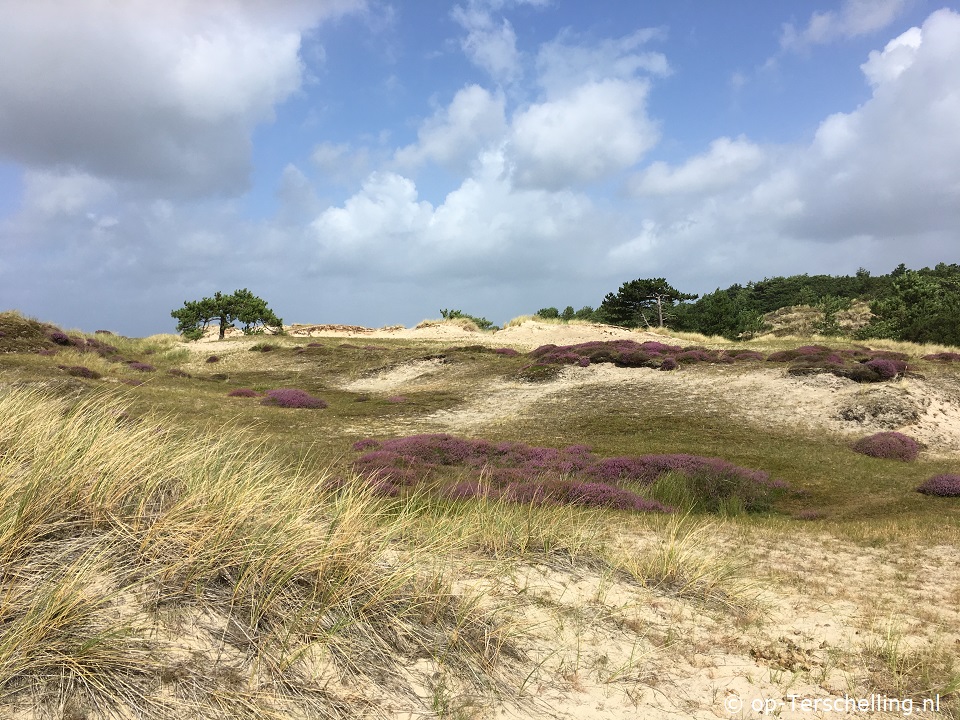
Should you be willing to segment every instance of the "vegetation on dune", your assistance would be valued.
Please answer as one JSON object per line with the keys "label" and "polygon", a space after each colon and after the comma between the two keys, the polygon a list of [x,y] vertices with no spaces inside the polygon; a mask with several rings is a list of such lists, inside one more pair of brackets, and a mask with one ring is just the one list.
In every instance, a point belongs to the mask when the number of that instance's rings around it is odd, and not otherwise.
{"label": "vegetation on dune", "polygon": [[908,462],[916,459],[921,448],[915,439],[898,432],[881,432],[862,438],[853,444],[852,448],[855,452],[875,458],[896,460]]}
{"label": "vegetation on dune", "polygon": [[733,339],[748,339],[773,330],[773,325],[787,313],[806,315],[803,332],[831,336],[845,335],[861,339],[883,338],[915,342],[960,345],[960,265],[940,263],[933,267],[912,271],[902,264],[886,275],[873,275],[862,267],[854,276],[807,275],[781,276],[730,286],[699,297],[677,291],[663,278],[640,278],[623,284],[617,293],[608,293],[597,311],[587,307],[576,313],[569,306],[562,315],[555,308],[544,308],[536,314],[544,318],[583,318],[626,327],[664,327]]}
{"label": "vegetation on dune", "polygon": [[792,375],[807,375],[825,372],[862,383],[879,382],[895,379],[910,370],[904,354],[864,347],[836,349],[820,345],[807,345],[771,353],[765,356],[760,352],[731,349],[712,349],[700,346],[683,347],[654,341],[615,340],[611,341],[593,341],[565,346],[551,344],[540,346],[527,354],[535,361],[519,370],[521,377],[532,380],[552,379],[556,374],[539,368],[553,366],[574,365],[586,367],[593,363],[611,363],[619,367],[641,367],[664,370],[674,370],[680,367],[699,363],[722,364],[763,361],[774,363],[789,363],[788,373]]}
{"label": "vegetation on dune", "polygon": [[[867,545],[897,553],[896,573],[913,583],[905,542],[951,548],[960,536],[957,464],[910,440],[872,440],[897,463],[853,452],[848,436],[775,426],[690,390],[776,368],[799,377],[820,371],[881,384],[857,390],[881,394],[942,378],[953,382],[960,352],[896,342],[767,337],[744,345],[680,332],[683,341],[585,343],[519,352],[513,348],[387,339],[368,344],[271,338],[270,351],[249,352],[251,338],[219,343],[216,364],[174,335],[140,339],[72,332],[3,312],[0,322],[0,602],[0,714],[60,717],[365,717],[402,707],[441,717],[480,717],[490,706],[516,702],[519,715],[529,714],[522,696],[570,677],[618,688],[621,677],[643,686],[649,668],[669,663],[692,607],[738,629],[738,644],[782,629],[763,626],[758,592],[780,597],[799,581],[819,582],[815,570],[769,577],[760,571],[764,551],[774,564],[828,537],[850,544],[852,557]],[[831,667],[840,667],[851,685],[917,696],[934,688],[955,711],[956,670],[945,655],[914,649],[865,630],[855,647],[829,647]],[[524,622],[526,615],[635,638],[636,657],[588,668],[577,662],[582,650],[547,641]],[[594,385],[516,386],[517,375],[556,377],[597,363],[680,371],[676,377],[641,371],[647,391]],[[439,420],[456,416],[507,389],[533,398],[526,412],[507,409],[457,435],[434,432]],[[636,608],[675,613],[641,621],[602,597],[611,586]],[[537,594],[527,578],[541,571],[563,581],[550,594]],[[563,605],[588,575],[599,589],[576,606]],[[763,649],[725,648],[766,673]],[[377,383],[410,369],[429,370],[421,379]],[[322,402],[323,412],[300,411],[301,403]]]}
{"label": "vegetation on dune", "polygon": [[502,497],[514,502],[543,504],[562,503],[643,511],[666,511],[670,508],[659,502],[658,491],[670,484],[671,499],[676,499],[678,483],[688,492],[680,501],[689,509],[699,508],[711,511],[737,508],[748,511],[765,510],[789,488],[786,483],[771,479],[767,473],[735,466],[721,459],[682,454],[613,457],[603,458],[594,455],[586,445],[575,445],[560,449],[532,446],[515,442],[493,442],[453,437],[447,434],[427,434],[383,440],[368,438],[353,445],[355,450],[364,452],[352,465],[357,472],[375,481],[378,492],[396,496],[402,488],[419,487],[442,478],[443,472],[456,467],[466,471],[466,477],[443,491],[450,497]]}

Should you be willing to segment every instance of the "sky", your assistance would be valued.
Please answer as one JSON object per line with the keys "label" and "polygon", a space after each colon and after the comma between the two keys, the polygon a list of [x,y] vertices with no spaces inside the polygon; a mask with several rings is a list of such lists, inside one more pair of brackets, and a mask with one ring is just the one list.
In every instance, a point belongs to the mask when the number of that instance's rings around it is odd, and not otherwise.
{"label": "sky", "polygon": [[611,0],[166,0],[0,0],[0,307],[87,332],[102,328],[133,336],[175,331],[170,312],[188,300],[248,287],[288,323],[413,324],[452,308],[500,323],[544,307],[598,306],[606,293],[635,278],[664,277],[682,292],[701,293],[778,275],[887,273],[902,262],[912,268],[960,262],[960,4],[914,0],[673,0],[664,3]]}

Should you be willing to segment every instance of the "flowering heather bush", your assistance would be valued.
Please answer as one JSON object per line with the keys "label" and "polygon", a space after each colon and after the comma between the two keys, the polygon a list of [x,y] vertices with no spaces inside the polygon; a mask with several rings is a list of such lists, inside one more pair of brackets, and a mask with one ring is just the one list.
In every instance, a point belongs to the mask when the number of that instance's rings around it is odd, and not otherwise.
{"label": "flowering heather bush", "polygon": [[174,368],[167,371],[168,374],[175,377],[188,378],[193,377],[188,373],[178,368]]}
{"label": "flowering heather bush", "polygon": [[249,388],[238,388],[227,393],[227,397],[243,397],[248,398],[257,397],[261,397],[261,393]]}
{"label": "flowering heather bush", "polygon": [[251,346],[250,351],[259,352],[269,352],[274,350],[278,348],[278,346],[270,343],[258,343]]}
{"label": "flowering heather bush", "polygon": [[126,378],[121,381],[125,384],[136,387],[144,384],[143,380],[134,379],[130,378]]}
{"label": "flowering heather bush", "polygon": [[952,352],[941,352],[939,353],[935,353],[922,356],[922,359],[927,360],[949,362],[960,361],[960,353]]}
{"label": "flowering heather bush", "polygon": [[[664,508],[641,498],[622,484],[649,486],[667,473],[682,474],[698,503],[707,510],[715,510],[728,499],[736,498],[746,510],[764,510],[787,485],[772,479],[764,472],[738,467],[721,459],[687,455],[657,455],[596,458],[587,446],[574,445],[561,449],[531,446],[515,442],[492,443],[484,440],[464,439],[445,434],[424,434],[379,441],[367,438],[353,445],[354,449],[364,453],[354,464],[354,469],[361,474],[386,478],[397,484],[411,485],[433,476],[442,467],[464,467],[485,478],[487,494],[504,494],[510,499],[526,502],[559,502],[647,510]],[[474,477],[447,491],[449,497],[475,497],[479,481]]]}
{"label": "flowering heather bush", "polygon": [[738,361],[764,361],[765,357],[762,353],[755,351],[743,351],[734,355],[733,358]]}
{"label": "flowering heather bush", "polygon": [[206,360],[207,363],[215,363],[220,361],[220,357],[216,355],[210,355]]}
{"label": "flowering heather bush", "polygon": [[155,367],[149,364],[140,362],[132,362],[128,363],[128,368],[141,372],[153,372],[157,369]]}
{"label": "flowering heather bush", "polygon": [[956,474],[941,474],[930,478],[923,483],[917,488],[917,492],[924,494],[942,497],[960,497],[960,475]]}
{"label": "flowering heather bush", "polygon": [[72,344],[70,337],[66,334],[60,331],[51,331],[48,335],[49,339],[58,345],[67,346]]}
{"label": "flowering heather bush", "polygon": [[516,356],[520,354],[516,349],[510,348],[505,347],[503,348],[498,348],[494,349],[494,353],[506,356]]}
{"label": "flowering heather bush", "polygon": [[290,388],[284,388],[266,391],[262,404],[288,408],[322,409],[327,407],[327,403],[320,398],[311,395],[303,390]]}
{"label": "flowering heather bush", "polygon": [[101,374],[84,366],[70,366],[62,368],[70,375],[76,377],[80,377],[90,379],[101,379]]}
{"label": "flowering heather bush", "polygon": [[902,361],[878,358],[867,361],[864,365],[873,370],[882,379],[891,379],[895,377],[906,369],[906,363]]}
{"label": "flowering heather bush", "polygon": [[857,441],[852,447],[855,452],[876,458],[906,461],[913,461],[919,453],[920,448],[918,443],[912,438],[897,432],[881,432],[863,438]]}
{"label": "flowering heather bush", "polygon": [[709,351],[699,348],[694,348],[679,353],[674,356],[675,360],[682,363],[713,362],[717,362],[717,356]]}
{"label": "flowering heather bush", "polygon": [[676,359],[672,357],[666,357],[662,362],[660,366],[659,370],[664,371],[669,371],[676,370],[679,366],[679,365]]}

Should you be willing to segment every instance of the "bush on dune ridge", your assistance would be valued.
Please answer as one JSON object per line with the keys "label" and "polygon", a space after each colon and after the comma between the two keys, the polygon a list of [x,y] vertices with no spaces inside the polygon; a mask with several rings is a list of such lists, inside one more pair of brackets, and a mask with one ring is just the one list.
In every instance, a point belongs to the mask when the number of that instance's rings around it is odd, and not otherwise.
{"label": "bush on dune ridge", "polygon": [[762,361],[777,363],[791,363],[788,372],[797,375],[827,372],[859,382],[879,382],[896,378],[908,369],[906,354],[865,348],[844,350],[834,349],[820,345],[810,345],[774,352],[767,356],[755,351],[718,350],[697,346],[682,347],[655,341],[637,342],[626,338],[612,341],[594,341],[564,346],[548,344],[539,347],[528,353],[535,363],[522,369],[521,373],[532,379],[551,379],[548,374],[534,372],[539,366],[566,365],[587,366],[592,363],[611,363],[619,367],[648,368],[666,370],[673,370],[685,365],[703,364],[729,364]]}

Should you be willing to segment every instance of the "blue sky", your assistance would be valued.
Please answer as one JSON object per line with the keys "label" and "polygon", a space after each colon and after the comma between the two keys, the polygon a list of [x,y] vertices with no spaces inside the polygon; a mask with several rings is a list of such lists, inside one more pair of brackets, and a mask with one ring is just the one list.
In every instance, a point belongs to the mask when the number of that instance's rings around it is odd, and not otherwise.
{"label": "blue sky", "polygon": [[546,306],[597,306],[605,294],[631,278],[664,276],[683,291],[698,293],[779,274],[888,272],[902,261],[912,268],[960,259],[960,7],[921,0],[591,2],[564,0],[383,1],[379,0],[225,0],[105,3],[100,0],[0,0],[0,184],[0,307],[87,331],[104,328],[136,336],[173,330],[170,311],[190,299],[247,286],[287,321],[410,325],[452,307],[501,322]]}

